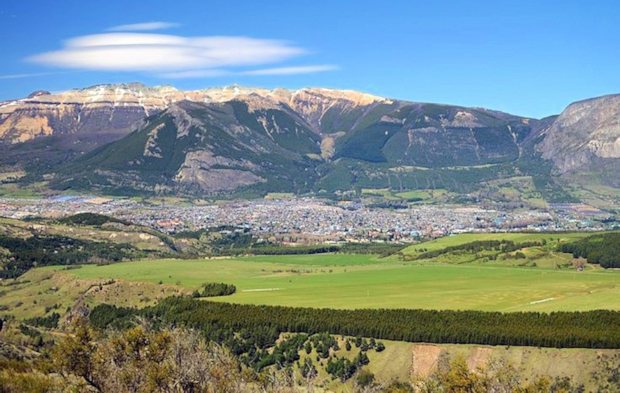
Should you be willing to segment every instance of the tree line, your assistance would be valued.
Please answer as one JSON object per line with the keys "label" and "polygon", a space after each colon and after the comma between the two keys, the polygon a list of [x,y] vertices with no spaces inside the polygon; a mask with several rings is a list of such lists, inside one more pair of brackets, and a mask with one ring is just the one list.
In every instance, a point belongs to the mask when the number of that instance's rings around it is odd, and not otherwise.
{"label": "tree line", "polygon": [[523,249],[524,248],[542,246],[546,244],[545,240],[540,242],[536,241],[521,242],[517,243],[509,240],[485,240],[481,241],[475,241],[458,245],[450,246],[441,249],[429,251],[424,248],[422,253],[415,256],[412,260],[431,259],[446,254],[459,251],[462,251],[470,253],[477,253],[483,251],[497,251],[501,253],[508,253]]}
{"label": "tree line", "polygon": [[101,305],[94,308],[90,316],[92,324],[100,328],[124,324],[133,317],[140,316],[175,326],[179,324],[204,331],[237,331],[241,329],[269,329],[275,334],[286,332],[313,334],[323,332],[335,334],[414,342],[555,347],[620,348],[620,330],[614,328],[620,325],[620,312],[602,310],[583,312],[555,312],[551,313],[525,312],[509,313],[474,311],[388,309],[335,310],[276,306],[230,304],[195,300],[188,297],[172,297],[163,300],[155,306],[138,310]]}

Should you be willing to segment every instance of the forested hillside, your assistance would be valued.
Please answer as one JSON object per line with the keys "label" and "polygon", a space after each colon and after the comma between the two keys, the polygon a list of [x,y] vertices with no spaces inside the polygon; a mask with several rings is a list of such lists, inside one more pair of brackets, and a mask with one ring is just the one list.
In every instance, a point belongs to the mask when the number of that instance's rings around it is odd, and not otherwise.
{"label": "forested hillside", "polygon": [[613,232],[615,233],[598,234],[580,240],[565,244],[559,246],[560,251],[568,253],[572,253],[575,258],[579,257],[586,258],[589,263],[599,264],[603,267],[608,268],[620,268],[620,232]]}

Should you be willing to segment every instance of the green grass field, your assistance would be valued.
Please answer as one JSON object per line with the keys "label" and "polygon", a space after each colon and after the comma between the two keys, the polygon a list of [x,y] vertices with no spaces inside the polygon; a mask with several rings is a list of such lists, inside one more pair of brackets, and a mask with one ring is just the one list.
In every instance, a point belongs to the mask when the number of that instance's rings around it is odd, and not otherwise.
{"label": "green grass field", "polygon": [[57,266],[32,269],[16,281],[0,282],[0,307],[20,319],[40,315],[53,306],[64,310],[82,296],[91,305],[103,302],[126,306],[143,306],[175,293],[190,293],[206,282],[222,282],[237,285],[237,294],[212,300],[239,303],[332,308],[387,308],[470,309],[492,311],[582,311],[596,309],[620,309],[620,271],[590,265],[580,272],[573,267],[572,255],[554,251],[558,242],[586,236],[584,233],[549,234],[511,233],[507,234],[467,234],[452,236],[410,246],[403,251],[406,257],[415,257],[425,250],[430,251],[478,240],[505,239],[516,243],[535,240],[546,240],[546,245],[521,249],[526,258],[514,259],[499,255],[491,260],[488,255],[499,253],[491,250],[474,253],[462,251],[443,254],[431,259],[402,260],[395,255],[384,259],[374,255],[348,254],[330,254],[229,257],[190,260],[168,259],[135,261],[98,266],[93,264],[70,270]]}
{"label": "green grass field", "polygon": [[240,303],[335,308],[400,308],[492,310],[499,311],[532,311],[620,309],[620,272],[597,269],[583,271],[501,266],[487,266],[467,264],[459,265],[431,263],[410,263],[364,255],[334,254],[330,255],[268,256],[205,260],[158,260],[120,263],[103,266],[87,265],[81,268],[64,272],[82,279],[105,279],[109,278],[180,286],[192,290],[207,282],[222,282],[236,284],[237,294],[213,300]]}
{"label": "green grass field", "polygon": [[445,199],[449,193],[446,189],[433,189],[413,190],[398,192],[387,188],[375,189],[365,188],[361,190],[362,192],[362,196],[371,197],[381,197],[385,199],[394,201],[401,200],[407,201],[410,200],[430,202],[436,202]]}
{"label": "green grass field", "polygon": [[[521,249],[528,258],[536,261],[536,268],[510,265],[499,260],[488,261],[486,255],[495,251],[447,253],[432,259],[405,261],[395,256],[383,258],[373,255],[349,254],[329,254],[229,257],[190,260],[174,259],[145,260],[97,266],[92,264],[70,269],[59,266],[34,268],[15,280],[0,281],[0,310],[20,320],[67,310],[81,302],[93,306],[103,303],[132,307],[143,307],[156,304],[160,300],[171,295],[188,295],[207,281],[236,284],[237,291],[234,295],[207,299],[225,302],[348,309],[371,308],[469,309],[489,311],[583,311],[595,309],[620,310],[620,271],[591,266],[580,272],[571,267],[572,256],[554,251],[558,242],[586,236],[587,234],[515,234],[469,234],[447,237],[409,247],[404,254],[416,256],[424,250],[436,250],[477,240],[511,240],[517,243],[545,239],[547,244]],[[472,370],[486,365],[492,360],[509,363],[524,380],[537,375],[567,376],[591,390],[612,374],[617,350],[561,349],[522,347],[411,343],[382,340],[387,347],[384,352],[369,351],[370,364],[366,367],[380,382],[409,381],[413,378],[426,377],[437,369],[440,357],[464,356]],[[324,388],[337,393],[355,392],[352,379],[345,383],[331,379],[324,369],[327,360],[322,361],[317,380]],[[360,350],[354,347],[348,353],[344,348],[343,338],[338,338],[341,344],[336,356],[352,359]],[[300,356],[316,361],[316,349],[308,355],[302,350]]]}

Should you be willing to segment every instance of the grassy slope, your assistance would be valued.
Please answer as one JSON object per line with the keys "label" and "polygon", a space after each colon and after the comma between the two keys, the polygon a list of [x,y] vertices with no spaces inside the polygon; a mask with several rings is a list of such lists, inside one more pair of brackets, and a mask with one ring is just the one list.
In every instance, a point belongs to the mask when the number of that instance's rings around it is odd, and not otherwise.
{"label": "grassy slope", "polygon": [[[385,352],[368,351],[371,362],[366,368],[375,374],[378,382],[388,382],[393,380],[408,381],[417,374],[424,376],[435,369],[440,352],[452,357],[458,354],[465,356],[472,370],[491,359],[498,359],[513,365],[522,377],[532,379],[535,375],[564,376],[569,375],[574,382],[586,384],[586,392],[597,385],[597,380],[592,378],[592,372],[604,370],[601,366],[601,358],[615,356],[614,365],[620,361],[620,350],[567,349],[466,345],[435,344],[429,345],[381,340],[386,346]],[[68,273],[82,273],[83,268],[69,271],[50,272],[51,269],[36,269],[27,273],[19,280],[24,283],[13,287],[3,286],[0,290],[10,291],[0,296],[0,304],[9,304],[12,308],[18,301],[24,304],[9,312],[23,318],[42,315],[45,307],[59,302],[61,313],[70,306],[83,294],[86,304],[93,304],[103,302],[129,306],[145,306],[154,302],[159,298],[178,293],[178,289],[173,285],[162,285],[145,282],[133,282],[118,280],[114,283],[107,283],[103,280],[93,279],[83,279],[77,280]],[[336,392],[353,392],[352,381],[344,385],[332,380],[320,367],[318,384]],[[345,351],[342,339],[337,356],[353,358],[359,350],[354,346],[350,352]],[[260,271],[267,263],[246,261],[257,265],[256,269]],[[313,349],[310,357],[316,363],[316,353]],[[107,265],[126,268],[129,264]],[[186,262],[195,266],[203,262]],[[301,350],[302,359],[307,355]],[[98,283],[104,283],[101,290]],[[275,267],[282,264],[274,263]],[[359,265],[363,268],[369,266]],[[168,265],[174,262],[168,261]]]}
{"label": "grassy slope", "polygon": [[545,240],[550,243],[554,243],[568,241],[584,237],[591,235],[591,233],[585,232],[574,232],[570,233],[468,233],[444,237],[434,240],[410,246],[404,249],[402,253],[415,256],[423,251],[420,250],[430,251],[439,250],[447,247],[460,245],[476,241],[493,240],[505,240],[512,241],[516,243]]}
{"label": "grassy slope", "polygon": [[14,316],[19,319],[25,319],[44,315],[47,308],[62,315],[80,299],[91,306],[102,303],[111,303],[121,306],[142,307],[155,304],[157,300],[169,296],[190,292],[172,285],[161,285],[144,282],[129,282],[124,280],[76,279],[65,270],[53,271],[49,269],[32,269],[17,280],[6,280],[0,283],[0,305],[4,310],[0,311],[0,315],[6,314]]}
{"label": "grassy slope", "polygon": [[[565,349],[518,347],[442,344],[419,344],[385,340],[381,340],[386,348],[382,353],[371,350],[366,352],[371,362],[363,368],[373,373],[377,382],[386,384],[395,381],[407,382],[419,378],[424,379],[437,370],[439,358],[444,357],[451,359],[459,355],[465,358],[471,370],[488,366],[488,362],[498,362],[511,365],[522,380],[533,380],[538,376],[547,376],[551,378],[570,376],[574,384],[583,384],[588,392],[600,384],[601,377],[605,378],[609,372],[603,365],[605,359],[611,360],[611,365],[620,363],[620,350]],[[330,391],[346,393],[354,392],[352,379],[344,384],[334,380],[323,370],[327,360],[321,360],[324,367],[317,367],[318,373],[316,385]],[[353,344],[351,351],[346,351],[343,338],[338,337],[340,350],[333,352],[337,357],[352,359],[360,352]],[[318,366],[316,349],[308,355],[304,350],[300,350],[301,364],[307,356]],[[598,376],[592,374],[599,372]]]}
{"label": "grassy slope", "polygon": [[[518,311],[584,310],[599,308],[620,309],[620,272],[591,269],[584,272],[552,269],[548,267],[526,268],[483,264],[405,263],[394,258],[381,259],[371,255],[323,255],[262,256],[203,260],[159,260],[122,263],[103,266],[89,265],[71,270],[55,267],[33,269],[15,281],[7,280],[0,284],[0,305],[9,307],[1,314],[11,314],[20,319],[43,315],[46,308],[58,304],[57,310],[62,313],[82,297],[87,304],[110,303],[126,306],[145,306],[171,294],[188,293],[204,282],[221,281],[237,284],[238,294],[216,300],[237,302],[344,308],[375,307],[437,308]],[[369,352],[370,364],[367,368],[382,382],[393,380],[407,381],[418,373],[434,369],[439,353],[465,356],[472,369],[491,359],[499,359],[515,366],[519,374],[532,379],[534,375],[569,376],[576,382],[585,384],[587,391],[597,385],[592,373],[600,369],[601,357],[615,356],[615,362],[620,361],[620,350],[560,349],[463,345],[425,345],[383,340],[387,348],[383,353]],[[517,242],[546,239],[550,242],[584,236],[582,234],[467,234],[440,239],[411,247],[409,253],[421,248],[432,250],[481,239],[505,239]],[[338,392],[352,392],[352,385],[331,381],[324,371],[320,371],[325,387]],[[340,349],[338,356],[354,357],[357,352],[355,346],[349,354]],[[266,288],[280,288],[276,291],[243,291]],[[554,300],[533,304],[529,302],[550,298]],[[563,254],[552,254],[548,258],[563,258]],[[540,250],[526,250],[531,254]]]}
{"label": "grassy slope", "polygon": [[451,358],[455,356],[463,356],[472,370],[484,366],[490,361],[499,361],[514,366],[518,375],[531,380],[538,376],[546,375],[552,378],[570,376],[575,383],[584,384],[587,392],[596,387],[599,383],[593,372],[602,372],[601,361],[602,357],[610,358],[615,356],[615,363],[620,362],[619,350],[564,349],[467,345],[455,345],[451,344],[431,345],[384,341],[386,349],[383,353],[369,352],[370,363],[368,369],[377,375],[379,381],[388,381],[393,379],[402,380],[418,377],[426,377],[428,372],[436,371],[438,357],[440,354],[447,355]]}

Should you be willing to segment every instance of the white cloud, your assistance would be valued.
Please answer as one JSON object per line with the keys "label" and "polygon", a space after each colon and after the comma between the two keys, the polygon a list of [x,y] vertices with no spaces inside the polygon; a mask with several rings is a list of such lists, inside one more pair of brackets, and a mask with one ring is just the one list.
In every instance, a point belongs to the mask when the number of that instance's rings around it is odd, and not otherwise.
{"label": "white cloud", "polygon": [[65,41],[60,49],[31,56],[27,60],[39,64],[69,69],[100,71],[142,72],[169,79],[214,77],[230,75],[294,75],[330,71],[338,68],[333,65],[324,65],[281,66],[282,63],[299,56],[307,54],[307,50],[286,41],[238,36],[204,36],[192,37],[144,32],[138,30],[152,30],[170,27],[174,24],[166,22],[149,22],[136,24],[116,26],[108,30],[112,32],[74,37]]}
{"label": "white cloud", "polygon": [[340,67],[333,65],[308,65],[304,66],[300,66],[278,67],[245,71],[241,74],[248,75],[289,75],[304,74],[322,72],[337,70]]}
{"label": "white cloud", "polygon": [[235,75],[251,75],[255,76],[264,75],[290,75],[305,74],[337,70],[339,67],[332,65],[307,65],[305,66],[279,67],[251,70],[241,71],[237,72],[223,69],[211,69],[193,70],[169,72],[159,73],[158,76],[163,78],[174,79],[205,78]]}
{"label": "white cloud", "polygon": [[107,29],[107,31],[118,32],[141,31],[149,31],[167,29],[177,27],[180,25],[176,23],[157,21],[152,21],[154,22],[149,22],[130,24],[126,24],[114,26]]}
{"label": "white cloud", "polygon": [[77,37],[66,41],[62,49],[31,56],[29,60],[41,64],[67,68],[109,71],[147,71],[156,72],[210,69],[241,66],[253,66],[280,62],[305,53],[305,50],[283,41],[236,36],[215,36],[195,37],[142,33],[107,33]]}
{"label": "white cloud", "polygon": [[28,78],[41,76],[45,76],[54,74],[56,73],[50,72],[41,72],[37,73],[26,73],[10,74],[0,75],[0,79],[15,79]]}
{"label": "white cloud", "polygon": [[201,70],[192,70],[182,71],[168,72],[156,74],[160,77],[171,79],[178,79],[201,78],[220,77],[235,74],[232,72],[227,70],[217,69],[205,69]]}

